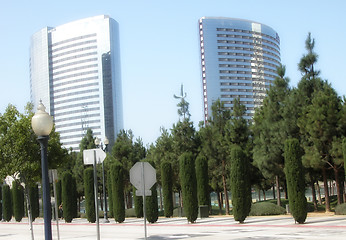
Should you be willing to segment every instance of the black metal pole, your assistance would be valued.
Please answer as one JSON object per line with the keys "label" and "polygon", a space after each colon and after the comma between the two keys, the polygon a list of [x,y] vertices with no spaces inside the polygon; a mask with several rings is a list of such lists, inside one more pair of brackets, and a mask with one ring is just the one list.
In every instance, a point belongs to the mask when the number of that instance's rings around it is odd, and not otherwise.
{"label": "black metal pole", "polygon": [[49,136],[38,136],[38,140],[40,144],[41,148],[41,157],[42,179],[43,197],[44,219],[44,224],[45,240],[52,240],[51,219],[51,205],[49,180],[48,171],[48,170],[47,148]]}

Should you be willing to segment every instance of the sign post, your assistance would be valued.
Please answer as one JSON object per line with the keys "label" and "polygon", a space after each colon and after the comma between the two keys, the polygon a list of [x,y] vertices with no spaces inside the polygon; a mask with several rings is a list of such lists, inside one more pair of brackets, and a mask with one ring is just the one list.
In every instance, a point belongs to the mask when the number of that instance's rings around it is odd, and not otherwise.
{"label": "sign post", "polygon": [[151,188],[156,182],[156,170],[147,162],[137,162],[130,170],[130,181],[136,188],[137,189],[136,194],[138,196],[143,196],[143,211],[144,223],[145,239],[147,239],[146,217],[146,196],[151,196]]}
{"label": "sign post", "polygon": [[106,153],[103,150],[99,149],[89,149],[83,151],[83,159],[84,165],[89,165],[93,164],[94,178],[94,187],[95,207],[96,220],[97,236],[97,240],[100,240],[99,217],[98,216],[99,210],[98,203],[97,184],[97,175],[96,164],[98,163],[102,163],[106,157]]}

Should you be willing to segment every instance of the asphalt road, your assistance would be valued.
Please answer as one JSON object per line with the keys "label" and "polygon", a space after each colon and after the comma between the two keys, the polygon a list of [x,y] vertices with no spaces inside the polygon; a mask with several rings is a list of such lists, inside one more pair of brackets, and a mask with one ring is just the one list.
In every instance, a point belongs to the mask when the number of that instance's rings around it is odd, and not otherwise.
{"label": "asphalt road", "polygon": [[[309,216],[305,224],[300,225],[295,223],[292,217],[288,216],[248,217],[243,225],[234,221],[233,217],[215,217],[198,219],[196,224],[188,224],[185,218],[160,218],[158,222],[154,224],[147,224],[147,239],[163,240],[161,239],[199,239],[203,240],[212,239],[236,239],[240,240],[251,239],[261,240],[310,239],[330,239],[337,240],[346,239],[346,216],[330,216],[322,214],[317,216]],[[123,224],[115,223],[112,218],[110,223],[102,223],[102,218],[100,221],[100,239],[104,240],[117,239],[144,239],[144,226],[143,219],[137,219],[131,218],[125,220]],[[97,239],[96,229],[96,225],[89,223],[84,219],[76,219],[70,224],[59,221],[60,237],[61,240],[65,239],[86,240]],[[27,219],[23,219],[22,223],[11,222],[7,223],[3,222],[0,223],[0,240],[12,240],[16,239],[20,240],[31,239],[30,231]],[[34,223],[33,227],[35,240],[40,240],[44,239],[43,220],[38,218]],[[58,239],[55,222],[52,223],[53,239]]]}

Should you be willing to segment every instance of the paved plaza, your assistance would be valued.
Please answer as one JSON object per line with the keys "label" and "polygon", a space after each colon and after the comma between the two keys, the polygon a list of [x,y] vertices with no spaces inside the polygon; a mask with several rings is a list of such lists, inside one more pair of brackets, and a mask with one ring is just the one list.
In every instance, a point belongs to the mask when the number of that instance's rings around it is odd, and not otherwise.
{"label": "paved plaza", "polygon": [[[198,240],[217,239],[254,239],[258,240],[263,239],[275,240],[296,239],[330,239],[337,240],[346,239],[346,216],[336,216],[321,214],[309,216],[305,224],[301,225],[296,224],[291,216],[248,217],[243,225],[234,221],[233,217],[213,217],[200,219],[194,224],[187,223],[186,218],[160,218],[156,224],[147,224],[148,239],[158,240],[167,239],[194,239]],[[100,239],[104,240],[117,239],[144,239],[144,226],[143,219],[129,218],[123,224],[115,223],[113,219],[108,223],[102,223],[103,218],[100,221]],[[97,239],[96,230],[96,224],[89,223],[84,219],[76,219],[70,224],[59,221],[60,235],[60,240],[69,239],[82,240]],[[0,240],[26,239],[30,240],[31,236],[27,219],[23,219],[22,223],[8,222],[0,222]],[[37,219],[34,223],[33,227],[35,240],[44,240],[43,227],[43,219]],[[53,239],[57,239],[56,223],[54,221],[52,226],[53,234]]]}

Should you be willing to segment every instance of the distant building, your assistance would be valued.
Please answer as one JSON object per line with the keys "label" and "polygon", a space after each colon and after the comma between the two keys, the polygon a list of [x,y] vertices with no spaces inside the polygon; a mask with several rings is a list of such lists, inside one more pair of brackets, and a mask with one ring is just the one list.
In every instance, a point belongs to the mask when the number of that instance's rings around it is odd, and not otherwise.
{"label": "distant building", "polygon": [[280,64],[280,40],[278,34],[271,28],[263,24],[246,20],[231,18],[202,17],[199,21],[199,27],[201,58],[202,75],[204,108],[204,122],[211,116],[211,104],[219,98],[227,108],[232,109],[234,99],[240,98],[240,103],[246,106],[246,113],[244,117],[248,119],[252,118],[256,108],[262,105],[263,100],[270,85],[277,75],[275,70]]}
{"label": "distant building", "polygon": [[31,100],[36,108],[41,99],[47,110],[54,118],[56,131],[60,133],[61,141],[66,148],[71,148],[78,151],[80,142],[89,127],[93,130],[94,135],[102,139],[107,136],[111,146],[114,142],[116,135],[123,126],[122,96],[120,66],[119,35],[118,23],[107,15],[102,15],[72,22],[56,27],[46,27],[35,33],[31,38],[30,55]]}

